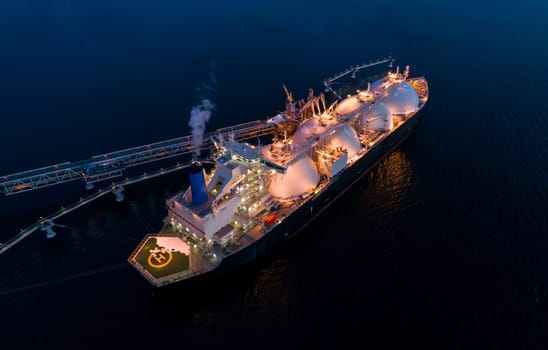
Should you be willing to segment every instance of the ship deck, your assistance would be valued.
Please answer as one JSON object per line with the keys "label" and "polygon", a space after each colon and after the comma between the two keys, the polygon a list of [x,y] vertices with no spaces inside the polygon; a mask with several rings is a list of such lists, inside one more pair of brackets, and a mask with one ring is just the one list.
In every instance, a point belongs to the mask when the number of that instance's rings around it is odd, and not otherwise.
{"label": "ship deck", "polygon": [[158,287],[191,277],[211,270],[217,266],[219,262],[215,254],[208,255],[203,253],[198,246],[184,240],[167,226],[158,233],[146,235],[139,245],[132,254],[128,260],[149,282]]}

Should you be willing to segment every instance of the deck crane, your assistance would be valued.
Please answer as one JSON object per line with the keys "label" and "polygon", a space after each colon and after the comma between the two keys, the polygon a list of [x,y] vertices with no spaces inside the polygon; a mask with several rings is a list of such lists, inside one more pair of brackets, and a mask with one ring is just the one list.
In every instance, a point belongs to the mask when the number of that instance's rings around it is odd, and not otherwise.
{"label": "deck crane", "polygon": [[293,102],[293,98],[292,93],[288,91],[287,86],[286,88],[285,84],[282,84],[284,90],[287,97],[287,101],[289,102]]}
{"label": "deck crane", "polygon": [[286,108],[285,115],[290,118],[295,118],[295,111],[296,113],[295,103],[291,92],[288,91],[287,87],[283,83],[283,88],[287,97]]}

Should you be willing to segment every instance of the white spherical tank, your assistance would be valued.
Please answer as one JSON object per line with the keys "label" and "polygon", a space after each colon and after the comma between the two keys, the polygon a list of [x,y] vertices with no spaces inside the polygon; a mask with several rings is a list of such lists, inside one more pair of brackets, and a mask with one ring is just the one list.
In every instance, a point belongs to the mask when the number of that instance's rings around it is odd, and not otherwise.
{"label": "white spherical tank", "polygon": [[309,119],[299,126],[292,139],[291,143],[296,146],[301,145],[305,143],[310,139],[320,134],[325,130],[325,126],[321,125],[321,124],[317,117],[314,117]]}
{"label": "white spherical tank", "polygon": [[419,102],[417,93],[413,87],[404,81],[400,83],[396,83],[392,85],[388,88],[388,95],[383,101],[389,111],[393,114],[406,114],[416,112],[418,108]]}
{"label": "white spherical tank", "polygon": [[340,147],[347,150],[349,160],[357,154],[358,154],[361,149],[360,141],[354,129],[348,125],[343,125],[345,126],[341,128],[329,139],[329,146],[335,148]]}
{"label": "white spherical tank", "polygon": [[335,109],[335,112],[340,115],[345,115],[357,110],[361,107],[362,102],[356,96],[352,96],[343,100],[338,103]]}
{"label": "white spherical tank", "polygon": [[391,113],[383,102],[380,102],[375,105],[373,109],[363,114],[360,118],[360,128],[363,130],[391,130],[393,127],[393,119]]}
{"label": "white spherical tank", "polygon": [[287,199],[296,197],[304,194],[314,188],[319,181],[319,174],[312,160],[307,156],[303,155],[292,163],[289,166],[284,174],[275,172],[275,174],[271,176],[271,181],[268,190],[273,197],[281,199]]}

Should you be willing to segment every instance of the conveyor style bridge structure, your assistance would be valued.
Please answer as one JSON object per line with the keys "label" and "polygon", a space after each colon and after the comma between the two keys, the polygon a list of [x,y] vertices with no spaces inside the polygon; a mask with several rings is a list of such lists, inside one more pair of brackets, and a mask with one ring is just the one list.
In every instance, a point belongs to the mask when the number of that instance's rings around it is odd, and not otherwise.
{"label": "conveyor style bridge structure", "polygon": [[[177,156],[188,155],[195,151],[191,135],[182,137],[95,156],[85,160],[74,162],[68,162],[26,171],[0,177],[0,192],[7,196],[73,181],[83,181],[89,189],[93,187],[93,183],[122,176],[125,169],[136,166]],[[200,150],[209,150],[213,145],[211,140],[212,136],[227,138],[232,134],[235,140],[246,140],[271,134],[274,130],[274,125],[258,120],[220,129],[214,132],[206,134]]]}
{"label": "conveyor style bridge structure", "polygon": [[369,68],[375,66],[385,63],[388,63],[391,69],[395,60],[392,56],[388,56],[388,57],[365,63],[354,66],[352,66],[346,70],[325,79],[324,78],[323,84],[325,87],[325,91],[333,93],[340,101],[342,98],[336,91],[332,89],[331,85],[341,78],[351,73],[351,78],[356,78],[356,73],[363,69]]}

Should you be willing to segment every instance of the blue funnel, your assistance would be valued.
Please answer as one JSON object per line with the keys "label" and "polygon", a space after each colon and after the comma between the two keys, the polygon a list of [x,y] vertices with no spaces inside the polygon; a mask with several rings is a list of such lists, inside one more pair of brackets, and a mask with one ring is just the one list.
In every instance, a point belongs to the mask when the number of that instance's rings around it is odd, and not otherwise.
{"label": "blue funnel", "polygon": [[208,198],[208,194],[206,189],[204,172],[203,168],[200,163],[193,163],[190,169],[189,176],[189,180],[191,188],[192,198],[192,205],[198,205],[202,204],[206,202]]}

